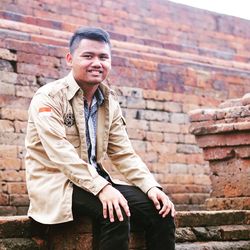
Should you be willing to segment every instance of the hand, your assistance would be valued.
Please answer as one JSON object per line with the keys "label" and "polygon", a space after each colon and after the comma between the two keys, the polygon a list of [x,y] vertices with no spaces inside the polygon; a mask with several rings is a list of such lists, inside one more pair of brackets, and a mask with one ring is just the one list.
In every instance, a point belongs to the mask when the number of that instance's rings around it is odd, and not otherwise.
{"label": "hand", "polygon": [[152,200],[157,210],[159,210],[159,214],[164,218],[170,211],[171,209],[171,216],[174,217],[176,213],[174,206],[174,205],[169,199],[167,195],[158,188],[156,187],[154,187],[150,189],[147,194],[149,198],[150,199]]}
{"label": "hand", "polygon": [[123,221],[123,215],[121,210],[121,206],[123,208],[125,212],[128,217],[130,216],[130,212],[129,207],[127,201],[121,193],[110,185],[106,185],[99,193],[98,196],[102,204],[103,208],[103,215],[105,219],[109,216],[110,222],[114,222],[114,209],[119,221]]}

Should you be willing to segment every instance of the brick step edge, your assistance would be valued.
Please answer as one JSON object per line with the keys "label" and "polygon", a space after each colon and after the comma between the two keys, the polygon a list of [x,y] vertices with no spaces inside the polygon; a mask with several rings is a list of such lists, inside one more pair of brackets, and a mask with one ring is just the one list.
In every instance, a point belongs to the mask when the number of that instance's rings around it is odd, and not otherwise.
{"label": "brick step edge", "polygon": [[192,241],[190,242],[199,241],[221,241],[242,240],[249,240],[250,238],[250,225],[225,225],[223,226],[201,227],[187,227],[177,228],[176,231],[176,241],[179,242]]}
{"label": "brick step edge", "polygon": [[182,243],[177,243],[176,246],[176,250],[249,250],[250,248],[250,240],[248,241],[233,241],[227,242],[229,241],[220,242],[216,241],[204,242]]}

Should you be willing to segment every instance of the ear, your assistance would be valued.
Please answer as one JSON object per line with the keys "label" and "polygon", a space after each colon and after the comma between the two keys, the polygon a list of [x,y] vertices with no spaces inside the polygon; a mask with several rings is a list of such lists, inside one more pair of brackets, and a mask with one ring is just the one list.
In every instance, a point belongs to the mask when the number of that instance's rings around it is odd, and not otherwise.
{"label": "ear", "polygon": [[66,56],[66,59],[67,65],[71,67],[72,65],[72,56],[70,52],[68,52]]}

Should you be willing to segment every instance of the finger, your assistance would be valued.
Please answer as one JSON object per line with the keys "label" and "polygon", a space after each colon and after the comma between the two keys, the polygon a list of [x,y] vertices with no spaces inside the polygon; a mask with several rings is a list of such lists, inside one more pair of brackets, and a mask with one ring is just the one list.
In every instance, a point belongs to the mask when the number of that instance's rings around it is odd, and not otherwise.
{"label": "finger", "polygon": [[171,211],[171,216],[174,217],[175,217],[176,213],[176,211],[174,207],[174,206],[173,204]]}
{"label": "finger", "polygon": [[167,208],[167,210],[163,213],[162,217],[163,215],[163,218],[167,216],[171,210],[171,216],[172,214],[173,209],[175,212],[174,207],[174,206],[172,202],[170,200]]}
{"label": "finger", "polygon": [[106,220],[107,216],[107,203],[105,202],[102,203],[103,207],[103,216]]}
{"label": "finger", "polygon": [[110,222],[114,222],[113,206],[112,202],[108,202],[108,209]]}
{"label": "finger", "polygon": [[171,208],[171,204],[170,204],[171,202],[167,196],[163,197],[161,201],[162,201],[162,206],[160,211],[159,212],[160,215],[161,213],[162,217],[165,217],[169,212]]}
{"label": "finger", "polygon": [[168,208],[169,207],[169,203],[166,199],[165,203],[164,201],[160,211],[159,212],[160,215],[163,215]]}
{"label": "finger", "polygon": [[161,208],[160,203],[158,200],[154,195],[152,198],[151,196],[151,199],[153,202],[157,210],[159,210]]}
{"label": "finger", "polygon": [[164,219],[169,213],[171,209],[171,206],[168,206],[164,213],[163,212],[162,216]]}
{"label": "finger", "polygon": [[129,207],[126,199],[124,197],[124,200],[120,201],[120,204],[127,216],[130,217],[131,215]]}
{"label": "finger", "polygon": [[114,208],[119,221],[123,221],[123,216],[121,211],[120,206],[118,202],[117,201],[114,205]]}

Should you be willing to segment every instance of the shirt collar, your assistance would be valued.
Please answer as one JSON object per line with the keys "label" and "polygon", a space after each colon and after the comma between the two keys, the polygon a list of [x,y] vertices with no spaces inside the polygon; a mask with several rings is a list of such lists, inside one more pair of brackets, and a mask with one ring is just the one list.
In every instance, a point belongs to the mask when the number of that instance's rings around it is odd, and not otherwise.
{"label": "shirt collar", "polygon": [[102,92],[99,87],[98,87],[95,93],[96,100],[99,107],[103,102],[104,100],[104,96]]}

